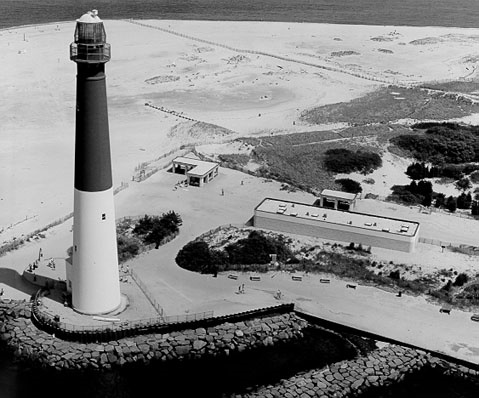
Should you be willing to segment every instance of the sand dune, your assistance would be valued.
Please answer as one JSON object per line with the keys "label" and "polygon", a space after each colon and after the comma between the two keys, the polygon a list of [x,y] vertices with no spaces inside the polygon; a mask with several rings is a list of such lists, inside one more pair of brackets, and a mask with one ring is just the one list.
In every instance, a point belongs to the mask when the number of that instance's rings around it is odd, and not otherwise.
{"label": "sand dune", "polygon": [[[130,180],[135,167],[185,143],[185,134],[170,133],[188,130],[188,121],[178,115],[224,127],[239,135],[258,135],[271,131],[287,133],[322,128],[301,124],[298,119],[300,112],[310,107],[351,100],[387,82],[405,84],[418,81],[456,79],[470,75],[474,69],[477,29],[347,26],[340,25],[250,22],[154,21],[139,25],[124,21],[105,21],[107,37],[112,46],[112,61],[107,64],[107,84],[115,187]],[[68,59],[69,44],[73,39],[74,26],[73,22],[0,31],[0,49],[2,53],[0,89],[5,100],[0,102],[0,182],[0,242],[38,228],[71,211],[74,137],[75,64]],[[217,140],[209,135],[196,134],[190,141],[200,143]],[[145,106],[145,102],[172,110],[177,114],[160,112]]]}

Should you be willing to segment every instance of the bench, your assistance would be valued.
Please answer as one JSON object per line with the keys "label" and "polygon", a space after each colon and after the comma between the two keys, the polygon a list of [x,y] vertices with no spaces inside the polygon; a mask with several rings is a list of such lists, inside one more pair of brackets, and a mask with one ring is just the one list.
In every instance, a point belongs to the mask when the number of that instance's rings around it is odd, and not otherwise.
{"label": "bench", "polygon": [[330,279],[320,279],[320,283],[330,283]]}
{"label": "bench", "polygon": [[238,278],[238,276],[233,274],[229,274],[228,277],[230,279],[237,280]]}
{"label": "bench", "polygon": [[348,284],[346,284],[346,288],[356,289],[356,285]]}
{"label": "bench", "polygon": [[253,281],[260,281],[261,279],[261,277],[259,276],[250,276],[250,280]]}

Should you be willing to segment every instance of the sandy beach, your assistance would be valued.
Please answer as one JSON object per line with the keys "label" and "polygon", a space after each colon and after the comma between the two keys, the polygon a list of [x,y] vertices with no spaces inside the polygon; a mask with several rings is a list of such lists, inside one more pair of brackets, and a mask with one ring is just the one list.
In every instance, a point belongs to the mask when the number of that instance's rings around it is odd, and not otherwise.
{"label": "sandy beach", "polygon": [[[410,327],[402,337],[444,352],[477,362],[479,349],[473,339],[468,312],[458,312],[450,318],[466,326],[459,345],[450,341],[452,323],[435,313],[438,308],[430,303],[423,307],[423,298],[407,297],[400,306],[394,296],[385,296],[370,287],[359,292],[362,308],[353,296],[342,297],[332,285],[331,293],[301,292],[282,277],[250,290],[251,294],[238,298],[234,293],[236,286],[223,275],[223,283],[178,268],[173,260],[180,247],[202,233],[223,224],[242,224],[252,216],[254,207],[266,196],[313,203],[314,199],[309,193],[281,191],[281,184],[222,168],[219,177],[203,189],[194,188],[172,189],[181,177],[161,171],[142,183],[131,182],[135,168],[185,144],[193,144],[214,150],[237,152],[245,149],[230,141],[238,137],[326,130],[334,125],[306,125],[299,117],[304,110],[323,105],[350,101],[383,86],[393,84],[405,87],[421,82],[467,79],[475,75],[476,51],[479,29],[437,28],[248,22],[152,21],[136,23],[125,21],[105,21],[108,41],[112,44],[112,60],[106,67],[114,184],[129,183],[129,187],[115,197],[117,217],[178,211],[185,221],[179,237],[170,244],[141,256],[130,264],[171,314],[206,310],[213,307],[220,313],[276,303],[272,295],[279,285],[288,298],[299,303],[304,310],[335,320],[346,314],[347,322],[365,327],[387,315],[386,303],[391,304],[390,321],[383,323],[379,331],[397,338],[397,327],[413,318],[424,331],[443,331],[430,343],[426,332]],[[0,71],[3,77],[0,86],[6,101],[0,101],[0,182],[0,243],[33,231],[72,211],[75,87],[76,65],[68,59],[68,47],[73,38],[74,26],[73,22],[0,31],[0,49],[3,55]],[[46,232],[45,238],[31,242],[0,258],[3,278],[0,282],[9,297],[28,297],[32,290],[19,279],[22,271],[36,256],[41,246],[47,257],[63,257],[72,240],[70,221]],[[435,240],[450,234],[452,240],[462,243],[463,219],[417,214]],[[391,182],[405,183],[404,162],[388,154],[383,169],[373,176],[378,182],[370,191],[384,196]],[[441,257],[437,247],[424,245],[405,262],[413,265],[427,257],[426,266],[436,270]],[[442,257],[444,262],[457,261],[465,272],[474,267],[469,260],[451,253]],[[479,228],[470,222],[468,244],[474,244]],[[374,250],[376,258],[395,258],[391,251]],[[384,213],[398,215],[401,211],[384,204]],[[329,309],[321,304],[323,299],[335,301]],[[217,127],[200,128],[198,122],[208,123]],[[313,279],[307,289],[313,289],[317,281]],[[365,202],[363,210],[376,207]]]}
{"label": "sandy beach", "polygon": [[[475,45],[479,29],[357,26],[286,23],[183,21],[151,20],[139,25],[124,21],[105,21],[107,37],[112,46],[112,61],[107,64],[107,85],[115,187],[130,180],[136,166],[184,144],[226,141],[240,136],[325,129],[329,126],[301,124],[298,118],[302,110],[320,105],[348,101],[389,83],[407,85],[412,82],[467,78],[474,73]],[[71,211],[74,137],[75,64],[69,60],[69,44],[73,40],[74,22],[6,30],[0,31],[0,47],[2,55],[0,88],[5,99],[0,105],[0,180],[4,183],[0,195],[0,242],[41,227]],[[195,122],[145,106],[147,102],[196,120],[214,124],[232,130],[227,134],[206,134],[191,127]],[[253,54],[254,50],[269,55]]]}

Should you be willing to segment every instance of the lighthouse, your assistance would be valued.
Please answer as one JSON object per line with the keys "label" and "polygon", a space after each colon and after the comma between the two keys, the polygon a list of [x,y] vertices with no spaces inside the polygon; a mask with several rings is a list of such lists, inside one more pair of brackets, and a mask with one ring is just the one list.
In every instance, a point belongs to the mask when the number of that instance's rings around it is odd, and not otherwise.
{"label": "lighthouse", "polygon": [[74,212],[72,262],[70,276],[73,309],[81,313],[88,314],[106,314],[118,308],[121,304],[113,191],[106,89],[105,65],[110,59],[110,45],[106,41],[106,34],[103,23],[96,10],[84,14],[77,20],[74,41],[70,46],[70,58],[77,65],[75,144],[74,201]]}

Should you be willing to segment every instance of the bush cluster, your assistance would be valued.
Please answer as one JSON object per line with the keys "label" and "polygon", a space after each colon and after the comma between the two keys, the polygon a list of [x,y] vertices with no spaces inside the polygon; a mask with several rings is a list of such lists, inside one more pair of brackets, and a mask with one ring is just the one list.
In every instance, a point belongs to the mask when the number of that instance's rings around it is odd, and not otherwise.
{"label": "bush cluster", "polygon": [[347,178],[342,178],[344,179],[337,179],[336,178],[335,183],[341,186],[341,190],[345,192],[357,194],[362,192],[362,188],[360,183],[351,179]]}
{"label": "bush cluster", "polygon": [[146,215],[137,222],[131,232],[128,232],[130,228],[130,221],[120,223],[117,227],[117,244],[118,258],[120,263],[124,262],[136,256],[144,245],[155,244],[155,248],[158,248],[162,241],[167,237],[177,233],[182,222],[181,217],[172,210],[159,216],[150,216]]}
{"label": "bush cluster", "polygon": [[417,183],[413,181],[408,185],[395,185],[391,188],[393,192],[388,198],[388,200],[408,204],[408,205],[415,204],[420,204],[426,206],[430,206],[432,202],[433,193],[432,184],[428,181],[422,180]]}
{"label": "bush cluster", "polygon": [[369,173],[378,168],[382,165],[382,160],[379,154],[373,152],[357,150],[358,151],[353,151],[343,148],[333,148],[325,151],[324,165],[328,171],[336,173],[345,173],[358,172],[366,174]]}
{"label": "bush cluster", "polygon": [[[455,180],[459,180],[470,174],[479,170],[479,165],[470,163],[457,165],[458,164],[448,164],[430,167],[424,163],[416,162],[407,167],[406,173],[412,180],[420,180],[426,178],[433,178],[444,177],[451,178]],[[479,180],[479,175],[477,177]]]}
{"label": "bush cluster", "polygon": [[157,249],[161,243],[163,239],[179,231],[179,227],[182,223],[181,217],[173,211],[171,211],[162,214],[161,217],[155,216],[150,216],[146,215],[138,221],[133,230],[133,234],[141,238],[144,243],[149,244],[155,244],[155,248]]}
{"label": "bush cluster", "polygon": [[179,266],[186,269],[203,273],[213,273],[219,270],[229,269],[229,265],[238,264],[268,264],[271,260],[270,254],[276,254],[279,261],[285,261],[294,257],[291,251],[281,236],[275,238],[266,236],[260,232],[256,231],[251,231],[247,238],[241,239],[226,246],[224,251],[211,249],[207,243],[203,241],[194,241],[187,244],[180,250],[175,260]]}
{"label": "bush cluster", "polygon": [[436,165],[441,165],[449,163],[456,164],[479,161],[479,127],[475,126],[469,126],[452,123],[431,123],[427,124],[419,124],[412,127],[421,128],[426,128],[425,134],[417,135],[402,135],[392,138],[390,141],[402,149],[411,153],[413,157],[422,162],[430,162]]}

